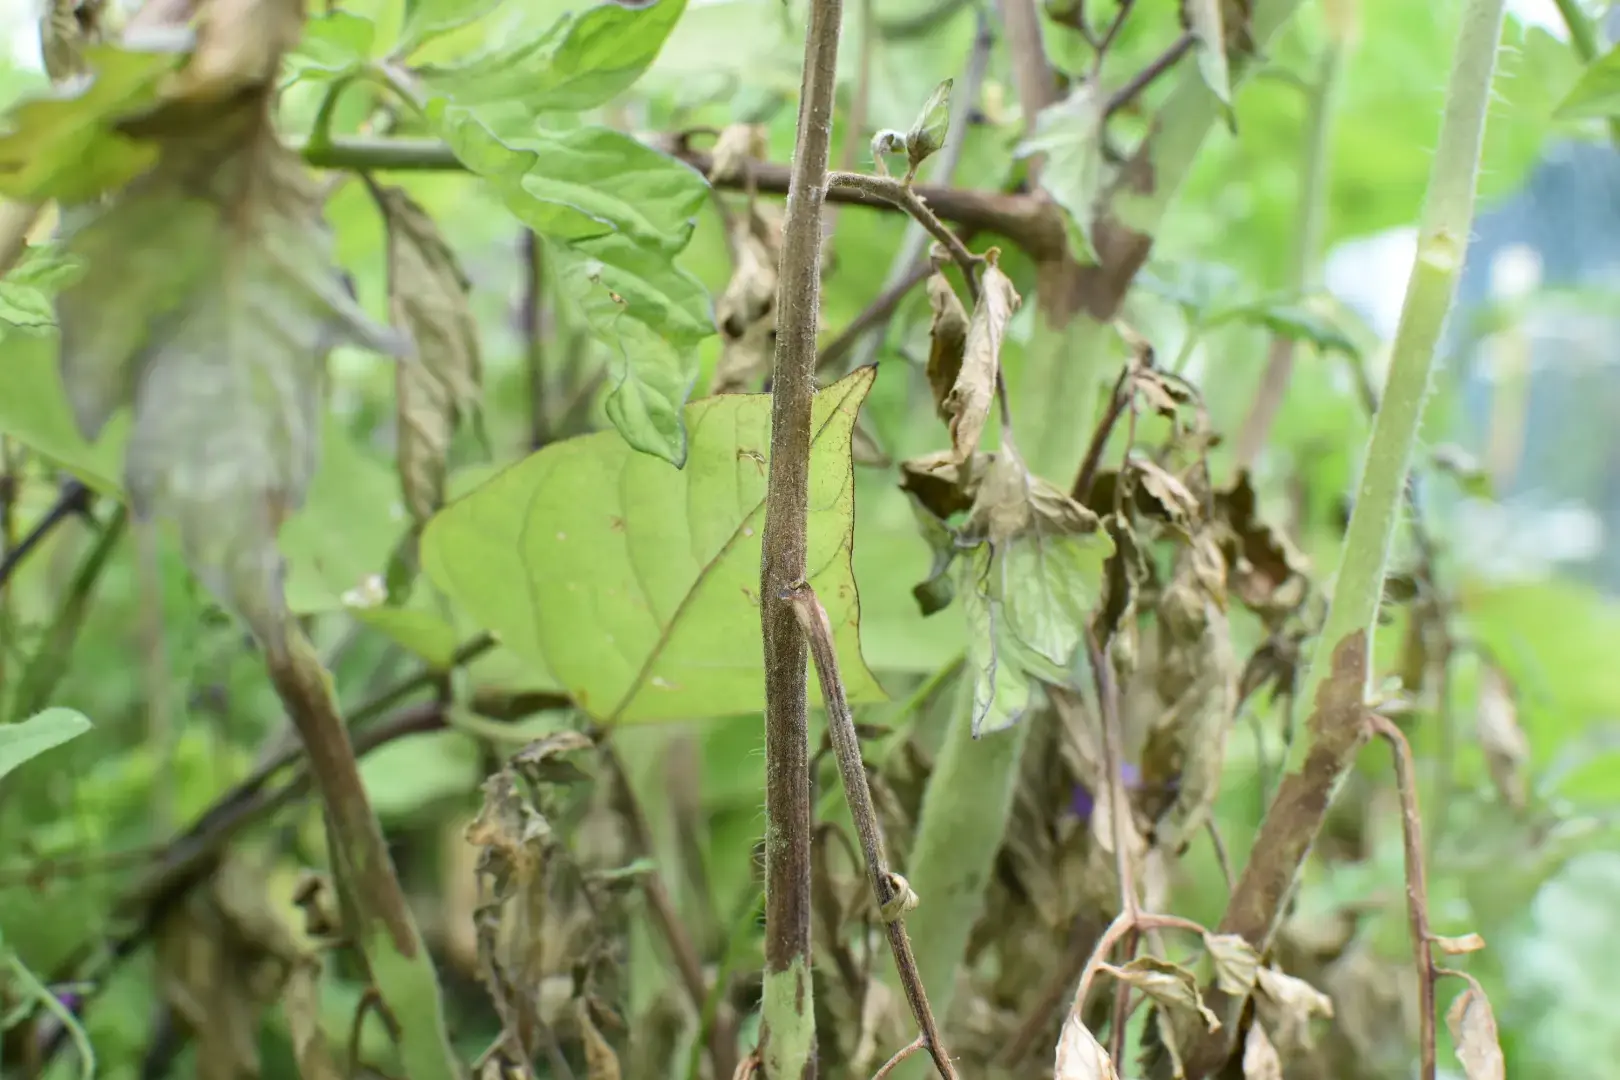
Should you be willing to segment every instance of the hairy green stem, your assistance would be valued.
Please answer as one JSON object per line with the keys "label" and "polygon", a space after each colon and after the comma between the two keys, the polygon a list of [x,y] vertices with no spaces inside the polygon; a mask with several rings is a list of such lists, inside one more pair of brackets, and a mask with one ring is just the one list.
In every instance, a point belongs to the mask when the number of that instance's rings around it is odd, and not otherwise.
{"label": "hairy green stem", "polygon": [[[1579,0],[1554,0],[1569,34],[1570,44],[1578,59],[1584,64],[1590,65],[1597,60],[1601,53],[1596,28],[1581,6]],[[1616,145],[1620,145],[1620,119],[1609,117],[1607,124],[1611,139]]]}
{"label": "hairy green stem", "polygon": [[[1465,7],[1420,228],[1416,256],[1392,350],[1389,374],[1368,446],[1360,487],[1347,531],[1331,605],[1302,688],[1302,699],[1317,703],[1307,736],[1293,742],[1284,776],[1221,923],[1220,932],[1240,934],[1262,953],[1267,949],[1297,885],[1301,870],[1329,806],[1368,736],[1361,703],[1371,679],[1371,645],[1387,564],[1428,390],[1434,353],[1463,265],[1472,219],[1485,120],[1504,16],[1505,0],[1470,0]],[[1186,1062],[1189,1080],[1210,1076],[1225,1062],[1232,1023],[1197,1045]],[[1236,1019],[1233,1003],[1223,1002],[1227,1019]]]}
{"label": "hairy green stem", "polygon": [[811,802],[809,777],[807,643],[792,603],[781,598],[806,577],[812,402],[815,387],[824,201],[826,196],[842,0],[811,0],[807,27],[796,141],[784,222],[778,297],[778,333],[773,372],[771,448],[762,549],[760,600],[765,672],[766,842],[766,927],[760,1053],[767,1080],[812,1080],[815,1075],[815,1030],[811,982]]}

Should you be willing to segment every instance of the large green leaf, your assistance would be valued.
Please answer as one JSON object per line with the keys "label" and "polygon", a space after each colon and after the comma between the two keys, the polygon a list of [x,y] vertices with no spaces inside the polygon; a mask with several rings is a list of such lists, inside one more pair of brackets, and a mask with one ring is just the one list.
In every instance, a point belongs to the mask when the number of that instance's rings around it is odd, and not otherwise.
{"label": "large green leaf", "polygon": [[84,733],[92,727],[90,721],[80,713],[68,708],[50,708],[20,723],[0,726],[0,779],[29,760]]}
{"label": "large green leaf", "polygon": [[424,68],[421,74],[428,87],[464,105],[515,104],[531,112],[578,112],[602,105],[630,87],[653,62],[686,7],[686,0],[659,0],[643,8],[604,3],[577,17],[570,15],[534,40],[494,50],[455,67]]}
{"label": "large green leaf", "polygon": [[1620,46],[1616,46],[1590,64],[1556,110],[1556,116],[1566,119],[1608,118],[1620,116]]}
{"label": "large green leaf", "polygon": [[98,45],[87,50],[84,58],[94,76],[88,83],[75,82],[18,104],[0,124],[0,197],[36,203],[56,199],[71,203],[84,200],[124,183],[152,163],[156,151],[115,131],[115,122],[153,102],[164,77],[174,70],[184,54],[169,46],[140,50]]}
{"label": "large green leaf", "polygon": [[687,451],[681,409],[696,377],[695,345],[714,331],[711,301],[703,284],[673,261],[689,240],[708,188],[701,176],[687,166],[608,128],[586,127],[559,134],[542,132],[518,142],[502,142],[472,110],[438,102],[429,111],[456,157],[491,186],[523,224],[559,244],[554,269],[612,358],[615,389],[609,403],[609,417],[632,447],[682,465]]}
{"label": "large green leaf", "polygon": [[[769,395],[727,395],[697,402],[684,409],[692,446],[684,470],[633,451],[609,432],[556,443],[501,473],[433,518],[422,539],[422,563],[432,580],[520,657],[547,666],[581,707],[603,722],[673,720],[753,712],[764,706],[758,587],[770,430]],[[852,701],[880,700],[883,695],[859,653],[859,602],[851,565],[854,495],[850,442],[855,417],[875,374],[865,367],[816,394],[813,412],[808,555],[809,577],[835,628],[846,689]]]}

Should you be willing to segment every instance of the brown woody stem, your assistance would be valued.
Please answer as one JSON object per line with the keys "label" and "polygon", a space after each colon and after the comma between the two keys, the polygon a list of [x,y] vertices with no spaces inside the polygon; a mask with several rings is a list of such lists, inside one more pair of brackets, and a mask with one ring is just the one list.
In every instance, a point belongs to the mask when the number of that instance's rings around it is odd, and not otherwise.
{"label": "brown woody stem", "polygon": [[810,966],[812,883],[806,640],[792,604],[779,598],[806,575],[812,407],[817,355],[823,222],[843,0],[813,0],[809,9],[796,141],[784,223],[777,306],[778,330],[772,385],[771,453],[762,544],[760,598],[765,673],[766,841],[766,917],[760,1051],[768,1080],[815,1077],[815,1031]]}
{"label": "brown woody stem", "polygon": [[920,1033],[919,1037],[933,1059],[942,1080],[955,1080],[956,1074],[941,1039],[917,966],[903,920],[903,912],[916,904],[907,883],[890,870],[853,719],[842,683],[830,621],[810,585],[802,582],[785,594],[806,634],[823,693],[829,732],[849,808],[865,862],[869,883],[884,923],[896,968]]}

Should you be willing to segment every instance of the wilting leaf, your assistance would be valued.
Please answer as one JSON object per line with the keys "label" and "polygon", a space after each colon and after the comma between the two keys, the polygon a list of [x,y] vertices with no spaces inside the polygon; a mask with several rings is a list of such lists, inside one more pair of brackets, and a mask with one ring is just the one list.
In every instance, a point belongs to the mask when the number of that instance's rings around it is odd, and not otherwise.
{"label": "wilting leaf", "polygon": [[[556,443],[503,472],[438,513],[421,543],[424,569],[468,614],[524,659],[546,665],[585,712],[606,722],[691,718],[751,712],[763,707],[757,587],[769,447],[770,398],[766,395],[728,395],[695,402],[684,411],[693,441],[685,469],[633,452],[611,432]],[[853,701],[883,698],[860,657],[857,632],[858,606],[850,560],[853,493],[849,432],[876,372],[866,367],[816,394],[813,421],[808,561],[811,582],[833,622],[847,689]]]}
{"label": "wilting leaf", "polygon": [[1307,596],[1309,584],[1307,559],[1284,533],[1260,518],[1257,497],[1248,471],[1240,473],[1230,489],[1216,496],[1216,510],[1222,522],[1223,545],[1228,566],[1228,583],[1237,599],[1270,623],[1297,609]]}
{"label": "wilting leaf", "polygon": [[1108,1054],[1075,1013],[1071,1013],[1064,1022],[1057,1047],[1054,1069],[1054,1080],[1119,1080],[1119,1076]]}
{"label": "wilting leaf", "polygon": [[335,1061],[321,1025],[319,981],[321,968],[318,960],[311,958],[292,966],[282,991],[282,1007],[300,1076],[304,1080],[341,1080],[344,1074]]}
{"label": "wilting leaf", "polygon": [[1493,1010],[1482,988],[1473,979],[1469,979],[1470,986],[1456,997],[1447,1012],[1447,1024],[1467,1080],[1506,1080],[1505,1063]]}
{"label": "wilting leaf", "polygon": [[1230,79],[1221,7],[1225,0],[1183,0],[1183,11],[1187,26],[1196,39],[1198,66],[1203,80],[1218,100],[1229,109],[1231,105]]}
{"label": "wilting leaf", "polygon": [[1554,118],[1569,120],[1615,117],[1620,116],[1620,44],[1588,65],[1579,79],[1554,112]]}
{"label": "wilting leaf", "polygon": [[568,16],[532,41],[496,49],[454,68],[426,67],[419,73],[429,88],[465,105],[516,104],[531,112],[579,112],[600,106],[630,87],[653,62],[685,9],[685,0],[657,0],[641,7],[602,2],[579,16]]}
{"label": "wilting leaf", "polygon": [[1505,803],[1517,810],[1523,810],[1527,800],[1527,785],[1525,771],[1530,759],[1530,748],[1527,736],[1519,723],[1515,693],[1505,675],[1493,665],[1486,665],[1481,674],[1476,711],[1476,735],[1485,754],[1492,778]]}
{"label": "wilting leaf", "polygon": [[950,414],[949,427],[957,462],[966,462],[976,452],[994,398],[1000,366],[1000,351],[1008,322],[1021,301],[1011,281],[997,266],[992,256],[981,277],[981,291],[968,326],[960,370],[942,408]]}
{"label": "wilting leaf", "polygon": [[92,725],[86,717],[72,709],[58,707],[46,709],[23,721],[12,724],[0,725],[0,779],[28,761],[85,733]]}
{"label": "wilting leaf", "polygon": [[[1018,718],[1027,699],[1027,676],[1039,675],[1058,681],[1065,679],[1099,589],[1112,544],[1094,514],[1051,485],[1030,474],[1007,435],[979,486],[972,512],[962,532],[963,543],[977,545],[970,560],[964,560],[959,591],[972,594],[966,608],[972,637],[968,656],[975,667],[975,734]],[[1004,692],[1013,692],[1012,702],[996,699]]]}
{"label": "wilting leaf", "polygon": [[731,279],[716,304],[716,320],[725,341],[711,388],[712,394],[731,393],[757,389],[759,379],[770,367],[774,350],[775,309],[780,232],[779,222],[765,217],[757,207],[751,206],[747,214],[733,223],[732,234],[736,259]]}
{"label": "wilting leaf", "polygon": [[95,75],[88,82],[77,80],[13,107],[0,142],[0,197],[26,202],[43,202],[54,198],[68,204],[84,201],[130,180],[154,162],[157,149],[118,132],[117,123],[154,103],[164,79],[178,68],[186,42],[172,39],[143,48],[96,45],[85,50],[82,61]]}
{"label": "wilting leaf", "polygon": [[100,12],[93,7],[78,0],[47,0],[40,21],[40,38],[42,59],[46,71],[52,80],[59,81],[84,72],[83,51],[101,40]]}
{"label": "wilting leaf", "polygon": [[1213,963],[1217,987],[1229,994],[1247,994],[1253,986],[1258,976],[1259,966],[1259,955],[1241,936],[1205,933],[1204,943]]}
{"label": "wilting leaf", "polygon": [[990,468],[994,458],[988,454],[979,454],[965,464],[959,464],[948,450],[901,462],[901,489],[916,499],[918,503],[939,519],[948,520],[957,514],[969,511],[976,501],[980,484]]}
{"label": "wilting leaf", "polygon": [[943,147],[950,116],[951,96],[953,80],[947,79],[935,87],[904,139],[909,161],[909,168],[912,173],[929,157]]}
{"label": "wilting leaf", "polygon": [[1257,991],[1255,997],[1258,1015],[1280,1051],[1287,1055],[1311,1046],[1310,1023],[1313,1018],[1332,1018],[1333,1007],[1330,999],[1304,981],[1271,968],[1261,968],[1257,974]]}
{"label": "wilting leaf", "polygon": [[1040,183],[1068,216],[1070,246],[1077,258],[1087,262],[1096,260],[1090,230],[1103,180],[1102,135],[1106,97],[1093,81],[1079,82],[1066,99],[1043,110],[1037,116],[1032,134],[1017,148],[1018,157],[1045,155],[1045,164],[1040,175]]}
{"label": "wilting leaf", "polygon": [[588,1000],[579,997],[574,1004],[575,1018],[583,1045],[587,1071],[587,1080],[619,1080],[622,1074],[617,1055],[594,1022]]}
{"label": "wilting leaf", "polygon": [[1284,1080],[1280,1056],[1267,1035],[1262,1025],[1255,1023],[1249,1029],[1246,1036],[1243,1059],[1243,1080]]}
{"label": "wilting leaf", "polygon": [[711,182],[716,184],[743,179],[748,163],[763,159],[769,153],[765,125],[752,123],[733,123],[722,129],[716,139],[711,154],[711,162],[708,176]]}
{"label": "wilting leaf", "polygon": [[932,311],[931,342],[926,371],[939,417],[948,422],[952,415],[946,403],[962,369],[969,326],[969,316],[949,281],[943,274],[935,273],[928,278],[927,289]]}
{"label": "wilting leaf", "polygon": [[[299,506],[314,474],[323,413],[320,390],[326,350],[345,341],[396,354],[405,348],[395,334],[373,325],[350,297],[332,263],[316,192],[298,163],[264,130],[240,145],[175,149],[106,208],[82,211],[65,224],[65,250],[85,264],[85,275],[58,295],[62,376],[81,434],[93,441],[116,409],[133,403],[134,422],[125,456],[126,487],[136,515],[174,520],[193,571],[266,642],[278,641],[285,608],[276,535],[284,518]],[[198,154],[212,159],[197,186]]]}
{"label": "wilting leaf", "polygon": [[1224,606],[1221,558],[1207,534],[1200,534],[1177,554],[1174,575],[1156,603],[1159,663],[1152,683],[1162,713],[1152,721],[1143,749],[1141,766],[1146,810],[1155,824],[1155,843],[1175,853],[1205,824],[1219,789],[1229,731],[1236,706],[1238,668]]}
{"label": "wilting leaf", "polygon": [[698,209],[707,197],[708,186],[693,169],[606,128],[577,128],[560,135],[538,132],[520,142],[502,143],[468,109],[437,107],[429,110],[452,150],[468,169],[486,180],[515,215],[536,232],[563,243],[553,259],[562,286],[579,303],[594,334],[608,348],[615,380],[608,415],[630,445],[680,465],[685,460],[686,438],[680,412],[696,376],[695,345],[715,331],[708,294],[701,283],[673,262],[690,237]]}
{"label": "wilting leaf", "polygon": [[297,44],[302,32],[306,9],[302,0],[211,0],[196,17],[196,43],[185,66],[164,90],[166,112],[188,125],[204,117],[213,118],[235,110],[244,92],[268,86],[279,72],[283,55]]}
{"label": "wilting leaf", "polygon": [[399,187],[379,192],[388,231],[389,298],[394,320],[414,339],[414,360],[399,364],[396,371],[398,464],[406,506],[420,524],[442,505],[450,442],[457,420],[477,405],[481,392],[482,373],[477,326],[468,304],[469,281],[432,218]]}
{"label": "wilting leaf", "polygon": [[1157,1002],[1162,1008],[1190,1016],[1196,1016],[1209,1032],[1220,1028],[1220,1021],[1204,1003],[1193,973],[1176,965],[1152,956],[1138,956],[1122,967],[1107,966],[1106,970]]}

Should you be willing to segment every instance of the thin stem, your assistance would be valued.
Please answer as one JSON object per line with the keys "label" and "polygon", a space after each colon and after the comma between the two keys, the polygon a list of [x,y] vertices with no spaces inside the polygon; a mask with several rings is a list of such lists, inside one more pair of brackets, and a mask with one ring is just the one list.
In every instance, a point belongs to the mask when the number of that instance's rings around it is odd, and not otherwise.
{"label": "thin stem", "polygon": [[528,420],[529,450],[537,450],[546,443],[547,433],[544,357],[545,343],[542,324],[545,260],[544,244],[533,230],[525,230],[523,235],[522,254],[524,266],[524,291],[521,310],[523,332],[525,341],[525,366],[528,383]]}
{"label": "thin stem", "polygon": [[1096,45],[1096,57],[1094,63],[1094,74],[1100,70],[1103,61],[1125,23],[1134,5],[1134,0],[1120,0],[1117,12],[1104,35]]}
{"label": "thin stem", "polygon": [[74,516],[88,515],[93,494],[83,483],[75,479],[69,479],[64,483],[54,504],[14,548],[8,549],[0,560],[0,587],[4,587],[25,558],[58,526]]}
{"label": "thin stem", "polygon": [[1401,803],[1409,920],[1419,988],[1421,1080],[1434,1080],[1436,1073],[1436,1018],[1435,985],[1437,978],[1428,919],[1428,905],[1421,820],[1418,803],[1416,768],[1409,742],[1401,731],[1387,718],[1375,713],[1367,717],[1372,729],[1390,744]]}
{"label": "thin stem", "polygon": [[897,971],[920,1033],[919,1037],[931,1055],[942,1080],[955,1080],[956,1074],[940,1036],[903,922],[904,911],[916,904],[908,884],[889,868],[853,719],[841,679],[831,625],[823,607],[809,584],[801,583],[786,595],[806,634],[823,693],[829,733],[851,815],[866,864],[868,881],[883,919]]}
{"label": "thin stem", "polygon": [[811,862],[811,801],[808,759],[807,643],[793,605],[779,597],[806,577],[810,450],[822,255],[822,212],[826,190],[843,0],[816,0],[809,8],[795,149],[784,222],[777,309],[778,331],[772,383],[771,452],[762,543],[760,595],[765,668],[766,846],[766,916],[760,1050],[769,1080],[813,1080],[815,1031],[810,964],[812,901]]}
{"label": "thin stem", "polygon": [[1082,973],[1071,1004],[1071,1012],[1078,1022],[1096,975],[1108,967],[1107,959],[1116,945],[1130,934],[1159,929],[1178,929],[1202,935],[1206,932],[1203,926],[1192,920],[1181,917],[1132,911],[1121,913],[1110,925],[1098,941]]}
{"label": "thin stem", "polygon": [[[1371,676],[1370,650],[1386,569],[1428,388],[1435,350],[1462,266],[1472,219],[1482,136],[1505,10],[1505,0],[1469,0],[1464,11],[1422,220],[1414,266],[1393,347],[1388,378],[1368,446],[1360,487],[1347,531],[1331,604],[1302,688],[1302,699],[1317,703],[1307,737],[1294,740],[1283,777],[1221,923],[1222,933],[1237,933],[1263,953],[1294,893],[1303,864],[1364,738],[1365,726],[1355,707],[1366,695]],[[1226,1060],[1235,1011],[1227,1011],[1221,1031],[1198,1041],[1184,1059],[1188,1080],[1203,1080]]]}
{"label": "thin stem", "polygon": [[[913,189],[939,217],[966,227],[999,234],[1033,257],[1046,257],[1063,252],[1065,242],[1060,211],[1045,197],[1029,194],[1015,194],[918,184]],[[462,171],[466,168],[443,141],[422,138],[345,136],[333,138],[329,146],[312,146],[305,140],[289,139],[286,144],[312,167],[358,171]],[[789,168],[772,162],[751,162],[741,175],[715,181],[717,187],[740,191],[750,182],[760,194],[787,195],[793,179]],[[712,174],[712,155],[681,145],[677,139],[649,139],[650,145],[694,167],[705,176]],[[891,200],[860,191],[846,189],[824,193],[826,201],[884,209],[897,209]]]}
{"label": "thin stem", "polygon": [[827,177],[828,190],[854,190],[889,202],[905,211],[946,249],[961,269],[972,297],[977,301],[978,293],[977,273],[983,258],[970,252],[955,233],[945,226],[911,184],[897,178],[851,173],[833,173]]}
{"label": "thin stem", "polygon": [[1147,65],[1122,87],[1111,95],[1104,109],[1104,117],[1110,117],[1125,108],[1192,49],[1196,43],[1196,38],[1190,31],[1186,31],[1162,53]]}
{"label": "thin stem", "polygon": [[923,1036],[919,1035],[910,1043],[898,1051],[883,1064],[873,1076],[873,1080],[884,1080],[892,1075],[900,1064],[917,1052],[925,1048],[926,1042]]}

